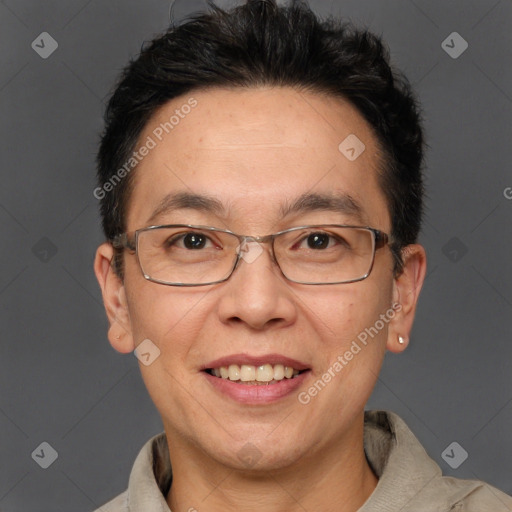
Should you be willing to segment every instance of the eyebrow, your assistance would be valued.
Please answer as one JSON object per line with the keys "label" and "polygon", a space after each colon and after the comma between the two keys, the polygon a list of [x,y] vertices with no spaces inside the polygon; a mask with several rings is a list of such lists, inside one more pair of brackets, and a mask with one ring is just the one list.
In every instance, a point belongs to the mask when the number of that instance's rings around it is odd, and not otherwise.
{"label": "eyebrow", "polygon": [[[362,222],[365,217],[363,208],[353,197],[346,193],[334,194],[304,193],[292,202],[286,202],[280,206],[279,215],[284,218],[294,214],[300,214],[318,211],[326,211],[348,215],[357,219]],[[221,201],[214,197],[206,195],[187,192],[179,192],[166,195],[152,213],[147,222],[151,223],[159,217],[177,210],[184,209],[191,209],[202,212],[214,214],[220,217],[225,216],[226,212],[226,208]]]}
{"label": "eyebrow", "polygon": [[292,214],[303,213],[307,213],[317,211],[328,211],[354,217],[362,222],[365,216],[363,207],[351,196],[345,193],[337,194],[333,194],[305,193],[297,198],[290,204],[285,204],[281,206],[280,213],[281,217],[286,217]]}
{"label": "eyebrow", "polygon": [[213,213],[220,216],[225,213],[225,208],[221,201],[213,197],[194,193],[182,192],[172,193],[165,196],[160,202],[149,218],[147,222],[151,223],[157,218],[165,214],[171,213],[176,210],[185,209],[192,209],[208,213]]}

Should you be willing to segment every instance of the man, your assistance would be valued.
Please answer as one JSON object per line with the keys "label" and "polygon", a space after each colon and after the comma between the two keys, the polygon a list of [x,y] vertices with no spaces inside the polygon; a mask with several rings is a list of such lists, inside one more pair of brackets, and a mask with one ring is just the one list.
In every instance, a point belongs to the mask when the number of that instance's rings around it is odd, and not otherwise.
{"label": "man", "polygon": [[224,12],[216,7],[155,39],[125,71],[107,109],[105,131],[98,156],[99,196],[106,242],[97,249],[95,268],[110,323],[109,340],[122,353],[137,352],[144,382],[162,418],[165,432],[148,441],[135,461],[127,490],[99,511],[220,511],[241,510],[290,511],[512,511],[512,498],[481,482],[445,478],[400,418],[389,412],[364,412],[387,350],[400,353],[407,347],[426,267],[425,250],[416,243],[421,221],[423,140],[418,107],[406,80],[389,66],[387,51],[376,36],[333,21],[322,23],[301,3],[285,8],[260,0]]}

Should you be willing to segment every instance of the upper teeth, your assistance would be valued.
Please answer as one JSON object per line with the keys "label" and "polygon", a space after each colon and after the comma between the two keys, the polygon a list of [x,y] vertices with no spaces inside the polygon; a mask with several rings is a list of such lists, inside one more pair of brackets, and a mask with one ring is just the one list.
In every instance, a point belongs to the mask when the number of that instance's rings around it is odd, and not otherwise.
{"label": "upper teeth", "polygon": [[239,381],[247,382],[251,381],[268,382],[274,380],[278,381],[287,378],[291,378],[300,373],[299,371],[290,367],[279,364],[274,365],[266,364],[260,366],[231,364],[229,367],[225,366],[212,369],[212,372],[215,376],[234,381]]}

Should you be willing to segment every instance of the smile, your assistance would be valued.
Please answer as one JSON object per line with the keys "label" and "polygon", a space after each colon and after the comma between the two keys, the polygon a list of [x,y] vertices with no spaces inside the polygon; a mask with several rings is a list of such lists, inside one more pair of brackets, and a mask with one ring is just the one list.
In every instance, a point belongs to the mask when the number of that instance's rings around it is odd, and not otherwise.
{"label": "smile", "polygon": [[275,384],[284,379],[292,379],[297,377],[302,371],[292,367],[279,364],[272,365],[270,364],[265,364],[257,366],[253,365],[245,364],[240,365],[236,364],[232,364],[228,366],[221,366],[216,368],[212,368],[205,370],[211,375],[223,379],[233,381],[242,384],[250,385]]}

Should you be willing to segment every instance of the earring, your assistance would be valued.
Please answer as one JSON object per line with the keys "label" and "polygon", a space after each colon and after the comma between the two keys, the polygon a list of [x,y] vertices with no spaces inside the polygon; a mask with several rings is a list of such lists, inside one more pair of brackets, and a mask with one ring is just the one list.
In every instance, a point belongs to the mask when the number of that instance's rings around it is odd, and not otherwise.
{"label": "earring", "polygon": [[405,339],[401,336],[399,336],[398,339],[399,344],[403,345],[405,343]]}
{"label": "earring", "polygon": [[120,335],[116,335],[115,338],[117,340],[121,339],[120,338]]}

